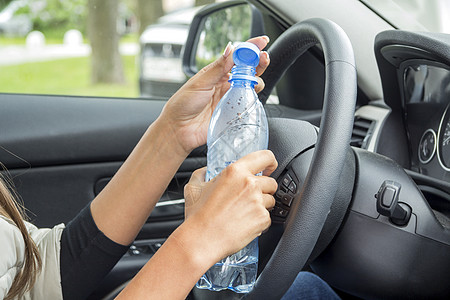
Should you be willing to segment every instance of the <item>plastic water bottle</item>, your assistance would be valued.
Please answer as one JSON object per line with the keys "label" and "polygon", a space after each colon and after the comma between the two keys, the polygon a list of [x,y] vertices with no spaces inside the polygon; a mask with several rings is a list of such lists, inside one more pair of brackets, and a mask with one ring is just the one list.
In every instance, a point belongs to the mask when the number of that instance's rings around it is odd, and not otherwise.
{"label": "plastic water bottle", "polygon": [[[210,180],[216,176],[231,163],[252,152],[259,150],[267,149],[268,143],[268,126],[265,111],[254,89],[255,84],[257,84],[255,67],[259,64],[259,48],[251,43],[245,42],[238,45],[234,51],[233,58],[235,65],[232,70],[230,79],[231,87],[219,102],[213,114],[209,127],[207,141],[208,150],[207,155],[207,164],[206,181]],[[217,263],[206,272],[197,283],[198,288],[216,291],[227,289],[240,293],[247,293],[251,291],[256,280],[258,260],[258,240],[254,239],[247,247]]]}

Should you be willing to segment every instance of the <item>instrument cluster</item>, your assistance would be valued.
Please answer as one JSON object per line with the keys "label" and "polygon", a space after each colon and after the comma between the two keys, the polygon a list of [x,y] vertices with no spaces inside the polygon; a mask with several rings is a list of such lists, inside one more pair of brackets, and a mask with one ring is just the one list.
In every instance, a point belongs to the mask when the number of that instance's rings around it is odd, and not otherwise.
{"label": "instrument cluster", "polygon": [[448,180],[450,176],[450,86],[450,71],[445,65],[417,60],[418,61],[410,61],[403,68],[403,95],[405,110],[405,117],[410,144],[411,164],[411,169],[420,173],[444,180]]}

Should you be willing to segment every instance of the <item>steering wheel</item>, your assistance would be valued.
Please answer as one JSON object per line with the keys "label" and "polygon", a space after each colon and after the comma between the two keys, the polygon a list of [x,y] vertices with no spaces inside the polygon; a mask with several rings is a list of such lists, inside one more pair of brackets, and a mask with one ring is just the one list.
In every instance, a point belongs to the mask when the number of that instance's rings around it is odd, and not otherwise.
{"label": "steering wheel", "polygon": [[[284,227],[284,231],[270,259],[259,276],[252,291],[247,295],[246,299],[280,299],[292,283],[311,255],[325,224],[335,197],[342,183],[340,177],[350,150],[350,140],[353,123],[357,89],[355,64],[352,47],[346,34],[338,25],[328,20],[316,18],[298,23],[287,30],[275,41],[268,51],[271,58],[271,64],[262,76],[267,86],[258,98],[264,103],[279,80],[292,63],[307,50],[318,43],[323,49],[325,64],[325,89],[321,122],[319,131],[310,123],[288,119],[276,119],[269,122],[270,132],[269,147],[274,153],[280,165],[271,176],[278,178],[288,169],[297,174],[305,174],[303,185],[294,200]],[[205,290],[197,290],[205,296],[198,295],[200,299],[212,297],[216,299],[240,298],[243,294],[227,293],[211,293]],[[122,286],[103,299],[113,299],[124,286]],[[332,224],[335,228],[334,234],[339,226],[342,218],[336,218]],[[314,155],[305,159],[303,154],[314,148]],[[347,190],[353,190],[353,180],[342,181],[348,185]],[[341,204],[342,217],[348,205]]]}
{"label": "steering wheel", "polygon": [[[253,290],[248,295],[246,299],[279,299],[285,293],[309,258],[318,240],[341,182],[340,178],[350,146],[350,139],[352,130],[356,98],[357,86],[356,70],[352,46],[346,34],[338,25],[328,20],[316,18],[298,23],[287,30],[275,41],[268,51],[271,58],[271,64],[263,75],[266,86],[259,98],[264,101],[283,74],[295,60],[311,47],[319,43],[322,48],[325,64],[325,89],[321,122],[316,141],[312,141],[315,150],[301,190],[296,194],[284,227],[284,231],[270,259],[258,278]],[[272,176],[277,177],[288,167],[295,173],[305,173],[308,166],[303,163],[294,163],[300,159],[303,148],[298,146],[303,140],[311,140],[311,132],[317,131],[310,123],[283,119],[270,122],[270,141],[269,148],[273,151],[279,162],[279,166]],[[353,186],[353,181],[349,181],[349,185]]]}

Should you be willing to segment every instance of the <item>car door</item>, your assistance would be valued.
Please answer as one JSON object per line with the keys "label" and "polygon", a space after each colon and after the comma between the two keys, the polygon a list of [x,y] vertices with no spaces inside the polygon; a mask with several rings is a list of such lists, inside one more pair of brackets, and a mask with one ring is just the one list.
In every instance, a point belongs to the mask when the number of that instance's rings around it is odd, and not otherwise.
{"label": "car door", "polygon": [[[2,108],[0,112],[0,160],[7,169],[26,208],[31,222],[40,227],[51,227],[60,223],[67,223],[98,194],[118,169],[146,129],[158,116],[165,102],[158,100],[146,100],[30,95],[0,94],[0,101]],[[184,213],[183,187],[195,169],[206,164],[204,149],[197,149],[191,154],[182,165],[128,252],[105,281],[96,297],[104,294],[132,277],[145,263],[164,241],[167,236],[183,221]]]}
{"label": "car door", "polygon": [[[70,222],[82,208],[89,204],[108,182],[120,167],[147,128],[159,115],[170,94],[163,97],[142,99],[134,98],[138,93],[139,33],[133,25],[135,15],[129,17],[118,14],[118,22],[127,21],[131,34],[122,38],[119,46],[125,75],[125,83],[115,84],[91,84],[90,79],[90,48],[89,39],[82,42],[66,41],[66,36],[55,34],[55,27],[42,27],[41,33],[33,32],[27,37],[1,35],[0,64],[0,161],[3,165],[2,173],[11,179],[32,223],[39,227],[52,227],[57,224]],[[206,164],[205,147],[193,151],[180,167],[130,249],[89,299],[100,299],[134,276],[160,246],[172,231],[184,221],[183,187],[194,170]],[[86,8],[82,7],[76,12],[87,19]],[[81,28],[77,28],[85,39],[87,33]],[[132,11],[128,6],[126,13]],[[68,5],[70,1],[59,5]]]}

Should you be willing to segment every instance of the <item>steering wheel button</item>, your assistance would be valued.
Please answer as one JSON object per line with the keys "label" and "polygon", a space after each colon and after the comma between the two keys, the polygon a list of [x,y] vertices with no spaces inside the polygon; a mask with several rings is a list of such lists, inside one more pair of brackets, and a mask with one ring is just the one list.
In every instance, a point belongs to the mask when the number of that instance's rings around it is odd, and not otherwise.
{"label": "steering wheel button", "polygon": [[288,188],[290,183],[291,183],[292,179],[289,175],[290,174],[286,174],[283,178],[282,180],[282,184],[287,188]]}
{"label": "steering wheel button", "polygon": [[289,185],[289,187],[288,187],[291,192],[295,194],[296,192],[297,186],[295,182],[293,180]]}
{"label": "steering wheel button", "polygon": [[287,194],[286,194],[281,198],[281,202],[285,205],[289,207],[291,206],[293,198],[291,198],[293,197]]}
{"label": "steering wheel button", "polygon": [[286,210],[280,209],[280,216],[282,217],[286,217],[288,213],[288,210]]}
{"label": "steering wheel button", "polygon": [[288,210],[285,210],[279,207],[275,206],[272,211],[273,215],[280,217],[286,217],[288,213]]}
{"label": "steering wheel button", "polygon": [[278,190],[275,195],[276,198],[279,199],[281,199],[284,195],[286,193],[280,190]]}

